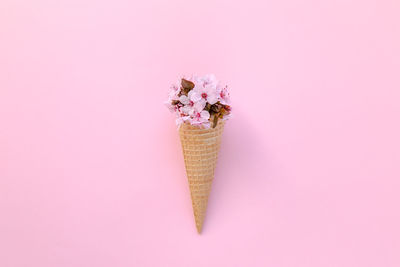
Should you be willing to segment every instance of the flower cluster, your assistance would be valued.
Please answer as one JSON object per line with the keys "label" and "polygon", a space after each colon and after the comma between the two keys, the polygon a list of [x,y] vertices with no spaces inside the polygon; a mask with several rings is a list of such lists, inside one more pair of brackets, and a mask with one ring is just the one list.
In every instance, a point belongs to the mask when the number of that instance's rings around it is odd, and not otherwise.
{"label": "flower cluster", "polygon": [[230,117],[231,110],[227,86],[222,87],[216,79],[214,75],[206,75],[202,77],[193,76],[193,77],[189,79],[182,78],[180,82],[171,86],[171,89],[168,100],[166,103],[169,109],[177,115],[176,124],[180,125],[183,123],[188,123],[206,128],[215,127],[217,124],[219,119],[225,120]]}

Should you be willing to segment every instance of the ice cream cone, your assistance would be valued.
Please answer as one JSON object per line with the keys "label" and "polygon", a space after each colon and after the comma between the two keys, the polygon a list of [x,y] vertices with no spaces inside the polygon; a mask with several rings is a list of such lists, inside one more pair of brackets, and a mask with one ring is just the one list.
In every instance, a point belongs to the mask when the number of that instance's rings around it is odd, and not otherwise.
{"label": "ice cream cone", "polygon": [[214,177],[214,171],[216,166],[217,158],[224,126],[224,121],[220,120],[215,128],[204,129],[186,123],[182,124],[179,130],[188,181],[190,189],[193,209],[196,226],[198,233],[201,233],[203,222],[205,217],[208,199],[210,193],[212,181]]}

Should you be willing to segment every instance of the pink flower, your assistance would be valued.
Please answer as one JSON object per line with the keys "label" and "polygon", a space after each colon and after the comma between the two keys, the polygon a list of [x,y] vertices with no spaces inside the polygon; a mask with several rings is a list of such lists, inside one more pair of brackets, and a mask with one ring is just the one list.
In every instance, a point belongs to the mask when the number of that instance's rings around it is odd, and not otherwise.
{"label": "pink flower", "polygon": [[216,78],[214,74],[208,74],[201,77],[195,77],[195,84],[199,84],[204,87],[210,86],[216,88],[218,84],[218,80]]}
{"label": "pink flower", "polygon": [[172,102],[178,100],[179,100],[178,93],[179,95],[180,90],[179,86],[177,84],[173,84],[172,86],[171,84],[170,91],[168,96],[168,100],[165,102],[164,103],[171,112],[175,112],[176,110],[176,106],[172,105]]}
{"label": "pink flower", "polygon": [[198,112],[196,111],[192,113],[190,117],[191,117],[191,124],[195,125],[204,124],[208,123],[209,121],[210,115],[208,111],[204,110],[200,112]]}
{"label": "pink flower", "polygon": [[191,98],[198,101],[202,101],[207,102],[212,105],[216,103],[218,100],[218,94],[216,88],[213,84],[206,84],[204,87],[202,82],[198,82],[200,83],[196,83],[194,88],[191,92],[193,91]]}
{"label": "pink flower", "polygon": [[178,99],[178,95],[180,91],[180,86],[176,85],[178,84],[173,84],[172,86],[171,84],[169,95],[169,99],[167,100],[176,100]]}
{"label": "pink flower", "polygon": [[220,100],[221,104],[225,105],[229,105],[230,103],[230,96],[228,91],[227,86],[224,87],[219,89],[218,92],[219,102]]}
{"label": "pink flower", "polygon": [[189,92],[188,96],[182,95],[179,99],[180,102],[185,105],[182,108],[182,110],[187,114],[191,114],[189,113],[193,111],[192,110],[197,112],[201,112],[204,108],[206,104],[206,103],[203,99],[195,97],[193,96],[195,95],[193,91],[193,90]]}
{"label": "pink flower", "polygon": [[178,117],[176,120],[176,125],[180,126],[180,125],[189,119],[191,118],[189,116],[185,116],[183,117]]}
{"label": "pink flower", "polygon": [[[227,87],[222,87],[217,80],[214,75],[210,74],[201,77],[197,76],[193,76],[185,79],[185,88],[181,90],[181,85],[184,81],[182,80],[172,86],[166,104],[169,109],[176,114],[176,122],[179,126],[183,123],[188,123],[202,127],[209,128],[211,124],[210,121],[210,117],[216,114],[220,116],[223,115],[221,119],[225,120],[230,117],[229,95]],[[220,113],[221,104],[225,109],[224,113]],[[187,84],[191,84],[188,81],[192,82],[195,86],[191,85],[188,90]],[[210,105],[215,105],[218,101],[219,104],[211,107]],[[207,105],[207,111],[205,109]]]}

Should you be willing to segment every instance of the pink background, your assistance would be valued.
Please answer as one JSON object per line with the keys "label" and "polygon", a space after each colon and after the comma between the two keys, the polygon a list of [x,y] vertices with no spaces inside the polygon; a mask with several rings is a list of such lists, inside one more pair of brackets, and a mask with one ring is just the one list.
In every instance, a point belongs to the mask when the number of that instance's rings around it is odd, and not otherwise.
{"label": "pink background", "polygon": [[[400,267],[400,4],[398,0],[280,1],[174,1],[36,0],[2,0],[0,6],[0,267],[9,267],[212,266],[269,266],[278,267],[363,266]],[[226,126],[203,235],[196,234],[179,140],[173,117],[163,105],[170,84],[182,74],[214,73],[231,88],[235,116]]]}

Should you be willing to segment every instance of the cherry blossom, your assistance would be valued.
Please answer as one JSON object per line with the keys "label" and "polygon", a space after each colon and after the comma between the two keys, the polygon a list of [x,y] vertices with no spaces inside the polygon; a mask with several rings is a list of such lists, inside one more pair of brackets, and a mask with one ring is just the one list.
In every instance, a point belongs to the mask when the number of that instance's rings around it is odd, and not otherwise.
{"label": "cherry blossom", "polygon": [[166,104],[170,111],[175,113],[177,117],[176,121],[177,125],[187,123],[201,127],[209,128],[210,126],[215,127],[217,123],[218,119],[227,120],[230,116],[231,110],[228,90],[226,86],[222,87],[212,73],[204,76],[192,76],[188,79],[182,78],[181,83],[176,84],[171,87],[168,99]]}

